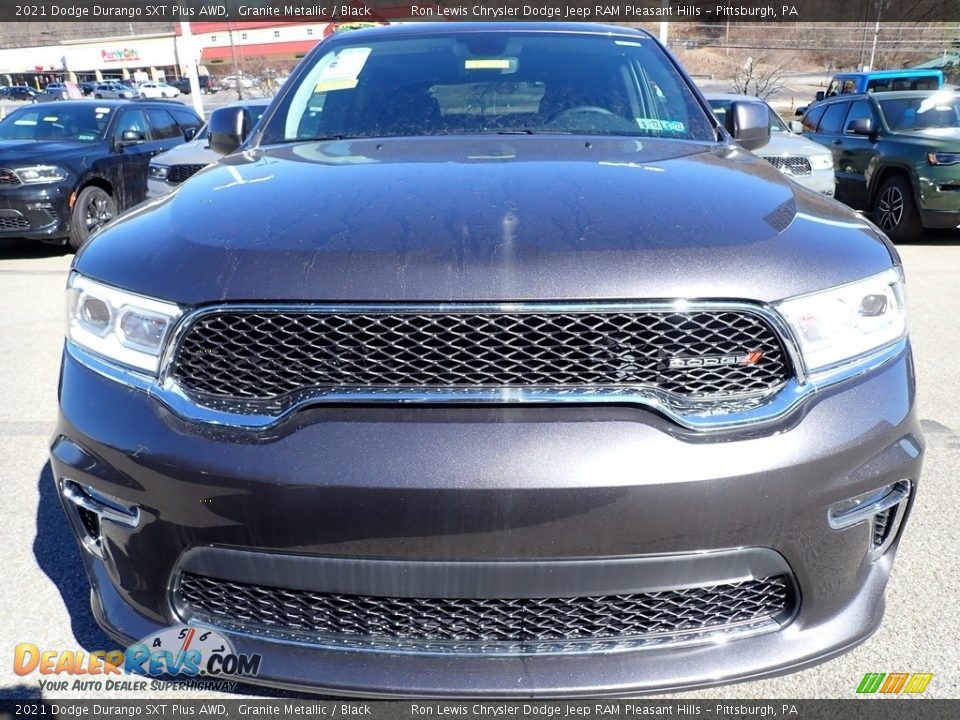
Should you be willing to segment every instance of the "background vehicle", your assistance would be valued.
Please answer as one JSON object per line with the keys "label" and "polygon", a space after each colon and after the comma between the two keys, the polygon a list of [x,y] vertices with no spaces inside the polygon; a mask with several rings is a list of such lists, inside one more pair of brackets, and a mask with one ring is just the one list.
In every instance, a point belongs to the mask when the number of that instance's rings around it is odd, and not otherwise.
{"label": "background vehicle", "polygon": [[760,103],[766,108],[770,118],[770,141],[756,153],[782,172],[804,186],[832,197],[835,184],[832,155],[821,146],[804,138],[798,134],[802,128],[799,122],[793,121],[795,128],[791,129],[768,104],[759,98],[736,94],[711,94],[706,96],[714,113],[730,132],[730,109],[733,103],[746,101]]}
{"label": "background vehicle", "polygon": [[98,83],[95,81],[84,81],[79,84],[79,86],[84,96],[92,95],[95,90]]}
{"label": "background vehicle", "polygon": [[[895,91],[922,90],[932,90],[941,89],[944,84],[944,76],[942,70],[916,69],[901,69],[895,70],[870,71],[839,73],[832,78],[825,91],[817,91],[815,102],[839,95]],[[810,106],[797,107],[796,115],[803,115]]]}
{"label": "background vehicle", "polygon": [[811,108],[803,118],[804,135],[833,152],[836,175],[836,197],[851,206],[872,211],[874,222],[895,241],[908,241],[917,237],[924,228],[955,228],[960,226],[960,96],[948,91],[890,92],[834,97]]}
{"label": "background vehicle", "polygon": [[[185,143],[155,157],[150,163],[148,174],[148,183],[147,198],[154,198],[170,192],[187,179],[208,165],[218,161],[222,156],[209,147],[209,139],[205,125],[191,141]],[[245,112],[243,121],[246,127],[256,127],[269,104],[270,99],[231,102],[227,107],[241,107]]]}
{"label": "background vehicle", "polygon": [[33,100],[39,93],[35,90],[27,86],[13,86],[5,89],[4,96],[12,100]]}
{"label": "background vehicle", "polygon": [[147,99],[168,98],[178,97],[181,94],[179,89],[173,86],[158,82],[149,81],[138,84],[139,97]]}
{"label": "background vehicle", "polygon": [[[208,75],[198,75],[198,83],[202,94],[215,93],[219,90],[219,86],[214,78]],[[173,81],[170,84],[178,89],[183,94],[190,94],[191,90],[188,78],[184,77]]]}
{"label": "background vehicle", "polygon": [[34,97],[34,102],[48,102],[61,100],[80,99],[84,96],[76,83],[70,82],[49,84],[45,90]]}
{"label": "background vehicle", "polygon": [[131,87],[117,82],[104,82],[97,85],[94,91],[94,98],[117,99],[132,99],[137,97],[137,91]]}
{"label": "background vehicle", "polygon": [[146,194],[147,167],[152,156],[183,142],[201,126],[202,122],[191,109],[178,103],[135,102],[131,103],[114,101],[96,102],[67,100],[50,107],[33,105],[17,109],[0,122],[0,236],[56,240],[67,238],[72,246],[80,247],[93,232],[121,212],[143,200]]}

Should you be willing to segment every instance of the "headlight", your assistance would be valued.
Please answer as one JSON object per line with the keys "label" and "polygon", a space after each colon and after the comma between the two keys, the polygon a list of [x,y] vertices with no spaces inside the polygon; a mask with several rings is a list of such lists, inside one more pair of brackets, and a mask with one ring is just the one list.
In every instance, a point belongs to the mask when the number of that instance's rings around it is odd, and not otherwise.
{"label": "headlight", "polygon": [[808,157],[813,171],[833,169],[833,164],[832,155],[827,154],[825,155],[818,155]]}
{"label": "headlight", "polygon": [[177,305],[134,294],[104,285],[74,273],[69,279],[67,310],[68,319],[67,338],[87,350],[111,361],[156,375],[158,371],[161,356],[171,329],[184,311]]}
{"label": "headlight", "polygon": [[68,176],[68,172],[58,166],[42,165],[37,165],[28,167],[14,168],[14,172],[18,175],[23,183],[28,184],[41,184],[59,182],[65,180]]}
{"label": "headlight", "polygon": [[861,281],[823,291],[789,299],[778,303],[776,307],[792,328],[808,371],[817,372],[868,355],[905,337],[906,325],[903,282],[899,267]]}
{"label": "headlight", "polygon": [[940,152],[932,152],[927,155],[928,163],[932,165],[951,165],[960,163],[960,153]]}
{"label": "headlight", "polygon": [[168,167],[166,166],[151,164],[148,169],[148,174],[149,178],[159,180],[166,180],[168,175]]}

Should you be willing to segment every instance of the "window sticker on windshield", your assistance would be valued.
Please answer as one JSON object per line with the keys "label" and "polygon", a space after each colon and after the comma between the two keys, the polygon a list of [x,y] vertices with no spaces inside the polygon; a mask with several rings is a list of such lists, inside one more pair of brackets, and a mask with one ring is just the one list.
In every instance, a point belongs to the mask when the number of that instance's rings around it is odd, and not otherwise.
{"label": "window sticker on windshield", "polygon": [[645,118],[641,117],[636,119],[637,124],[641,129],[653,131],[663,131],[681,133],[686,131],[686,125],[680,121],[670,120],[662,120],[651,118]]}
{"label": "window sticker on windshield", "polygon": [[315,92],[325,92],[329,91],[355,88],[358,82],[358,78],[371,52],[372,48],[347,48],[337,55],[330,64],[323,68],[314,89]]}
{"label": "window sticker on windshield", "polygon": [[44,122],[55,122],[59,119],[58,116],[46,116],[42,118]]}
{"label": "window sticker on windshield", "polygon": [[487,69],[508,70],[515,69],[516,63],[516,58],[490,58],[486,59],[469,59],[465,60],[464,66],[466,70]]}
{"label": "window sticker on windshield", "polygon": [[110,112],[110,108],[104,107],[99,107],[95,108],[95,113],[100,114],[106,114]]}

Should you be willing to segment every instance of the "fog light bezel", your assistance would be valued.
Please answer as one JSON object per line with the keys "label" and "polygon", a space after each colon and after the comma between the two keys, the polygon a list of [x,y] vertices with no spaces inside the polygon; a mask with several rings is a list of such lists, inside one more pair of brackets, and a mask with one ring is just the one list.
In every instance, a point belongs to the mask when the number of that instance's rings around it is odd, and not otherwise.
{"label": "fog light bezel", "polygon": [[[867,492],[856,495],[831,505],[828,511],[828,521],[833,531],[842,531],[864,522],[869,522],[870,528],[867,554],[870,561],[875,561],[884,555],[892,545],[897,537],[911,497],[912,483],[910,479],[903,479]],[[880,545],[874,544],[874,527],[877,515],[896,507],[892,518],[888,522],[888,528]]]}

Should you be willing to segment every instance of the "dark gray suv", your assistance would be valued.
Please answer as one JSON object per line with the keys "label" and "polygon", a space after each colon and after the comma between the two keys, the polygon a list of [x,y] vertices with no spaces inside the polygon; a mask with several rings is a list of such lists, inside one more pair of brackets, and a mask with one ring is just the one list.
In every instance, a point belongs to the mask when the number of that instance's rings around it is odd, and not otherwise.
{"label": "dark gray suv", "polygon": [[211,146],[226,157],[103,229],[76,257],[69,283],[69,322],[60,388],[60,422],[51,453],[55,482],[81,546],[99,623],[124,643],[183,624],[227,639],[238,653],[263,658],[253,682],[355,695],[572,696],[662,691],[793,671],[848,650],[868,637],[882,621],[884,590],[919,477],[923,443],[914,409],[914,375],[904,313],[903,274],[896,250],[874,226],[827,197],[804,189],[750,152],[768,138],[767,112],[734,102],[723,128],[677,62],[643,30],[583,25],[411,24],[333,35],[304,59],[251,134],[237,108],[218,109],[209,120]]}

